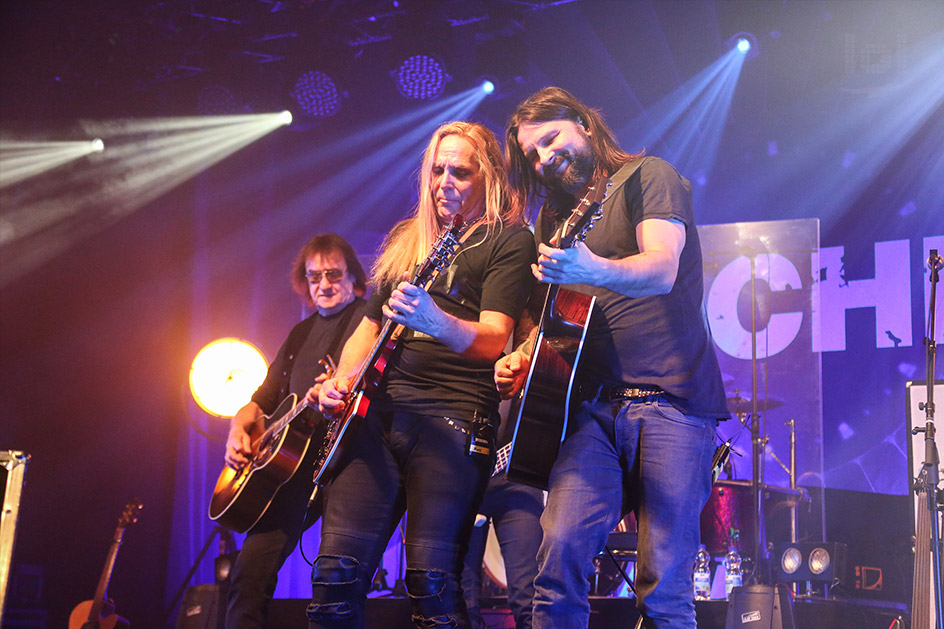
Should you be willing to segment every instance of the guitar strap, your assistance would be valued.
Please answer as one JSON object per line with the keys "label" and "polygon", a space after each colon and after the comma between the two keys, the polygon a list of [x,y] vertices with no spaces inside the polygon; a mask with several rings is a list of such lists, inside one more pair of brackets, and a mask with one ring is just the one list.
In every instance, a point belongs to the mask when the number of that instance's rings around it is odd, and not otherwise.
{"label": "guitar strap", "polygon": [[[607,193],[607,199],[612,198],[613,194],[632,176],[649,157],[647,156],[626,163],[609,179],[610,183],[610,189]],[[554,233],[559,222],[551,211],[544,211],[543,208],[535,225],[535,233],[537,242],[547,244]]]}

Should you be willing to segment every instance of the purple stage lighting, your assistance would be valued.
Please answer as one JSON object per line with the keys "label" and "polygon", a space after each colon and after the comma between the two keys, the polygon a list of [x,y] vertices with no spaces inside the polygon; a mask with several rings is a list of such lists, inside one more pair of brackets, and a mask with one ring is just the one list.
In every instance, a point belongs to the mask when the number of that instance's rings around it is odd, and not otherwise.
{"label": "purple stage lighting", "polygon": [[730,37],[726,43],[728,50],[733,49],[745,56],[745,59],[753,58],[759,54],[759,50],[756,38],[752,33],[746,32],[739,32]]}
{"label": "purple stage lighting", "polygon": [[434,57],[427,55],[415,55],[406,59],[393,74],[399,91],[404,97],[420,100],[428,100],[436,98],[443,92],[446,82],[451,78],[446,72],[444,65]]}
{"label": "purple stage lighting", "polygon": [[334,80],[324,73],[317,71],[309,71],[299,77],[291,94],[303,111],[313,117],[329,117],[335,115],[340,110],[340,95]]}

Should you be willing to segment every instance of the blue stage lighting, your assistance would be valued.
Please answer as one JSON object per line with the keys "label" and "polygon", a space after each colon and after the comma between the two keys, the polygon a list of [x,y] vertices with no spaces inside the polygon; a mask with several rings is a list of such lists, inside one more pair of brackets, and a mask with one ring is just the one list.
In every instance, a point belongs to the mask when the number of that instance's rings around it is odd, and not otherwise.
{"label": "blue stage lighting", "polygon": [[745,56],[745,60],[755,57],[759,53],[759,49],[756,38],[752,33],[746,32],[740,32],[735,34],[727,40],[726,45],[729,50],[735,50],[739,53]]}
{"label": "blue stage lighting", "polygon": [[333,79],[324,73],[317,71],[309,71],[299,77],[291,94],[304,112],[313,117],[327,117],[335,115],[339,111],[341,102],[339,91]]}
{"label": "blue stage lighting", "polygon": [[451,78],[446,72],[444,65],[434,57],[427,55],[413,55],[405,60],[394,73],[398,90],[405,97],[420,100],[427,100],[436,98],[443,92],[446,82]]}
{"label": "blue stage lighting", "polygon": [[495,85],[493,81],[489,80],[484,80],[481,85],[481,88],[485,94],[492,94],[495,90]]}

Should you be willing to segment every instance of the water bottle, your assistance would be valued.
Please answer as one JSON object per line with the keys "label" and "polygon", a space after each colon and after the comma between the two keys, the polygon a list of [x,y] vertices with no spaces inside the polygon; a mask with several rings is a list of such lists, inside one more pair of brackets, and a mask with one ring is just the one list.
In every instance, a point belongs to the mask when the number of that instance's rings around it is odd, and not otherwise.
{"label": "water bottle", "polygon": [[734,587],[738,587],[742,585],[741,559],[737,549],[739,535],[737,529],[732,529],[729,539],[728,551],[725,556],[724,560],[725,578],[725,588],[726,598],[730,599],[731,592]]}
{"label": "water bottle", "polygon": [[711,555],[707,552],[705,544],[701,544],[696,555],[693,577],[694,587],[694,596],[695,600],[709,600],[711,591],[711,576],[710,569]]}

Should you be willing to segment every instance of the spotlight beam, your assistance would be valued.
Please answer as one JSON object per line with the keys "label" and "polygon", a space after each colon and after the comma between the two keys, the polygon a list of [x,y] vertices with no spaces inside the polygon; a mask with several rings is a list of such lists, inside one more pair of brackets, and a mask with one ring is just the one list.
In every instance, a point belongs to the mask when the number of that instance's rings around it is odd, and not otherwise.
{"label": "spotlight beam", "polygon": [[[0,218],[0,285],[5,285],[65,250],[74,242],[91,235],[138,209],[244,147],[285,124],[283,114],[188,119],[158,119],[89,125],[106,138],[109,149],[67,180],[54,182],[38,179],[19,194],[16,202],[2,205],[18,208]],[[92,142],[84,142],[85,151],[92,152]],[[108,135],[106,128],[116,132],[122,130],[124,134]],[[199,121],[207,121],[207,126],[200,128]]]}
{"label": "spotlight beam", "polygon": [[0,145],[0,188],[12,185],[58,167],[66,163],[83,157],[97,151],[92,141],[60,142],[34,142],[2,141]]}

